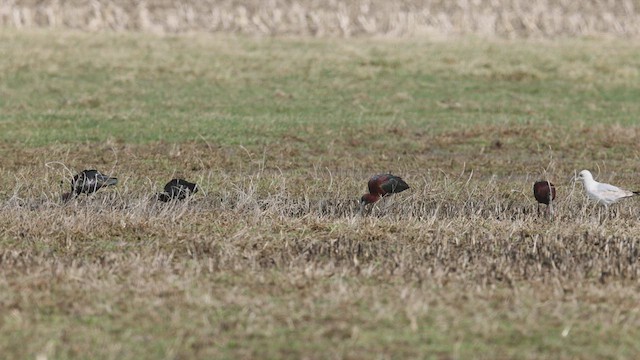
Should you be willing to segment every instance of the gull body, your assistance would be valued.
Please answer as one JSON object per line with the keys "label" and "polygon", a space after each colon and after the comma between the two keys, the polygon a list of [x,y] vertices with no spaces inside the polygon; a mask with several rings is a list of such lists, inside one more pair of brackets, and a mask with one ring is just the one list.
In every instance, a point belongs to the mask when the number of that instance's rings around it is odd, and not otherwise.
{"label": "gull body", "polygon": [[595,181],[590,171],[586,170],[582,170],[579,174],[576,180],[582,181],[587,196],[594,201],[603,205],[607,206],[625,198],[631,197],[640,193],[623,189],[607,183],[602,183]]}

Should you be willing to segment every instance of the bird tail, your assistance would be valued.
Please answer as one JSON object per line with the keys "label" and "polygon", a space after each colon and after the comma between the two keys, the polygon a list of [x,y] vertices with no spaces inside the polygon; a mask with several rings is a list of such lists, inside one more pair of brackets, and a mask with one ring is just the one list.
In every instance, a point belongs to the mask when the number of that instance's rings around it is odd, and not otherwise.
{"label": "bird tail", "polygon": [[640,195],[640,191],[632,191],[634,195]]}

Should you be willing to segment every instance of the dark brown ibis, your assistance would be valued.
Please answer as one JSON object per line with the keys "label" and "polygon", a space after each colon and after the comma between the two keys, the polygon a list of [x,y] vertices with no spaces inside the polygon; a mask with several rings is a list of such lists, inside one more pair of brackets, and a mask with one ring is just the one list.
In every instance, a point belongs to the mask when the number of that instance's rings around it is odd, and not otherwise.
{"label": "dark brown ibis", "polygon": [[198,188],[197,184],[187,181],[183,179],[173,179],[167,183],[164,188],[164,192],[156,194],[159,201],[166,202],[176,199],[177,200],[183,200],[192,194],[197,192]]}
{"label": "dark brown ibis", "polygon": [[409,185],[404,180],[397,176],[390,174],[379,174],[372,177],[368,182],[368,188],[369,192],[361,197],[360,204],[360,213],[363,213],[366,205],[374,203],[381,199],[382,197],[401,192],[408,189]]}
{"label": "dark brown ibis", "polygon": [[116,185],[118,181],[116,178],[103,174],[96,170],[84,170],[73,177],[71,181],[71,191],[62,195],[62,197],[65,201],[78,196],[83,193],[88,194],[95,192],[104,187]]}
{"label": "dark brown ibis", "polygon": [[538,215],[540,212],[540,204],[544,204],[547,205],[547,212],[553,217],[553,202],[556,196],[556,189],[554,185],[550,182],[545,180],[536,181],[533,186],[533,192],[534,196],[538,203],[537,208]]}

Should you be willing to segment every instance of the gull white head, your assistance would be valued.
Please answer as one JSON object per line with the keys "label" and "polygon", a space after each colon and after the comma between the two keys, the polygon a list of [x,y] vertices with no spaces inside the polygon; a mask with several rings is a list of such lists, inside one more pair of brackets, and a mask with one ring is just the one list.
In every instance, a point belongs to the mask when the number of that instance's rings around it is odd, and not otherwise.
{"label": "gull white head", "polygon": [[581,181],[585,184],[589,182],[593,182],[594,181],[592,173],[588,170],[582,170],[575,179]]}

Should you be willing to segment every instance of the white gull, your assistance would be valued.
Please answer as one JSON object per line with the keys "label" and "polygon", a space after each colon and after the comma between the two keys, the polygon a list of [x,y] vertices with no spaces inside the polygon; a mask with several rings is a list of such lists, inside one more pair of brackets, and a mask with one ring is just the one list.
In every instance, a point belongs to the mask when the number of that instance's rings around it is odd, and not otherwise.
{"label": "white gull", "polygon": [[589,170],[582,170],[576,179],[582,181],[585,190],[588,197],[600,204],[607,206],[616,202],[624,198],[631,197],[635,195],[640,195],[640,192],[636,192],[622,189],[610,184],[597,182],[593,178],[593,176]]}

